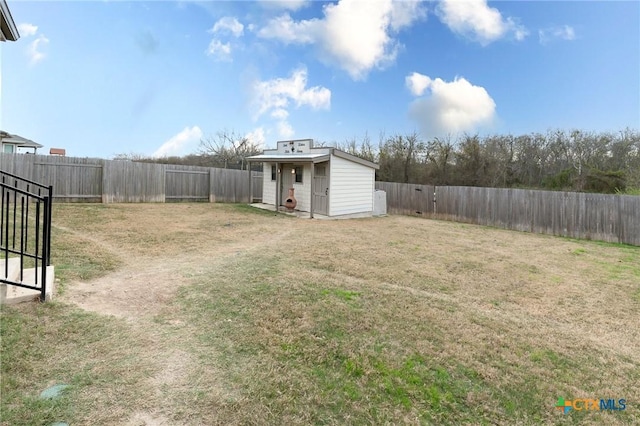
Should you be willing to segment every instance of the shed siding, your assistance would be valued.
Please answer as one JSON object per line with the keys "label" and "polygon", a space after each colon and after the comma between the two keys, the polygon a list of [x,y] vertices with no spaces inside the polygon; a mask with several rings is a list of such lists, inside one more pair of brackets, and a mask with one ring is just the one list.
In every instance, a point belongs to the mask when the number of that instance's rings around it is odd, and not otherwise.
{"label": "shed siding", "polygon": [[[310,211],[311,182],[311,170],[309,164],[305,164],[303,167],[303,183],[293,183],[294,193],[297,203],[296,210],[303,211]],[[283,189],[286,191],[289,189]]]}
{"label": "shed siding", "polygon": [[374,169],[369,167],[340,158],[332,155],[330,167],[329,215],[333,216],[368,212],[372,212],[373,208],[373,199],[375,175]]}
{"label": "shed siding", "polygon": [[268,204],[275,205],[275,200],[276,182],[271,180],[271,169],[272,163],[268,163],[264,162],[263,165],[263,193],[262,199],[264,204]]}

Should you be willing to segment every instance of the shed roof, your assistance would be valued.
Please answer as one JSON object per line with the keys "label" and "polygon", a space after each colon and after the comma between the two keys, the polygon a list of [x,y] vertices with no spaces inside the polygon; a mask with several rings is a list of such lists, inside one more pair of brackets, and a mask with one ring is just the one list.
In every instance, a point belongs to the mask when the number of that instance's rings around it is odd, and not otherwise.
{"label": "shed roof", "polygon": [[280,162],[310,162],[314,163],[326,161],[329,159],[329,154],[323,153],[307,153],[297,154],[262,154],[249,157],[248,156],[248,160],[253,161]]}
{"label": "shed roof", "polygon": [[322,153],[314,153],[272,154],[262,154],[253,156],[246,158],[250,161],[279,162],[302,162],[317,163],[329,160],[331,155],[341,158],[378,170],[380,166],[377,164],[334,148],[329,148],[328,153],[326,148],[322,148]]}

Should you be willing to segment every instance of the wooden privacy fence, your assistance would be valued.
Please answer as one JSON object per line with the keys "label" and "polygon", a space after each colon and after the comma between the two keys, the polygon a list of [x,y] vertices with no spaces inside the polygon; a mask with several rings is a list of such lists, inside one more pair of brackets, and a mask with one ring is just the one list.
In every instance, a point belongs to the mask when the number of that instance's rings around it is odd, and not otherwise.
{"label": "wooden privacy fence", "polygon": [[376,182],[376,188],[386,191],[388,213],[395,214],[412,215],[485,225],[507,229],[585,239],[592,239],[640,246],[640,197],[637,196],[513,189],[417,185],[382,182]]}
{"label": "wooden privacy fence", "polygon": [[[376,182],[376,188],[386,191],[387,211],[392,214],[411,215],[472,223],[514,230],[630,244],[640,246],[640,197],[634,196],[513,189],[469,187],[452,187]],[[248,171],[99,159],[0,153],[0,169],[43,184],[53,186],[55,201],[82,202],[157,202],[180,201],[249,202],[250,183]],[[253,201],[262,200],[262,172],[251,172]]]}
{"label": "wooden privacy fence", "polygon": [[[106,203],[135,202],[206,201],[211,202],[249,202],[250,183],[248,171],[200,167],[99,159],[0,153],[0,169],[46,185],[52,185],[54,190],[53,200],[72,202],[102,202]],[[251,172],[253,183],[253,201],[262,199],[262,172]]]}

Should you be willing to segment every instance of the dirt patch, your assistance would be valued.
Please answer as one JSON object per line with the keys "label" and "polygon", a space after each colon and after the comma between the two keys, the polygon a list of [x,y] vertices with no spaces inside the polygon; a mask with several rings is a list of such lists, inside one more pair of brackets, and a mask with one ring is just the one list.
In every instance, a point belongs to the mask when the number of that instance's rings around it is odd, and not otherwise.
{"label": "dirt patch", "polygon": [[[190,275],[205,267],[210,270],[213,265],[223,265],[228,258],[250,251],[258,252],[278,245],[301,225],[295,221],[282,218],[286,224],[279,232],[271,233],[268,227],[270,217],[237,213],[229,206],[222,207],[221,212],[199,205],[181,205],[149,206],[144,215],[140,213],[140,205],[112,206],[120,220],[109,219],[92,226],[68,226],[56,224],[58,228],[95,245],[115,256],[121,261],[122,265],[117,271],[94,280],[71,282],[60,300],[75,304],[88,311],[135,320],[156,314],[171,301],[179,287],[188,283]],[[167,223],[173,220],[175,225],[168,228]]]}
{"label": "dirt patch", "polygon": [[165,417],[161,415],[156,415],[148,413],[138,412],[133,414],[133,415],[125,425],[126,426],[168,426],[173,424]]}
{"label": "dirt patch", "polygon": [[160,308],[168,303],[175,293],[178,286],[183,285],[185,281],[181,274],[170,268],[166,268],[167,262],[154,262],[150,264],[137,264],[135,268],[127,267],[101,278],[88,282],[73,283],[62,298],[63,301],[71,302],[88,311],[132,319],[137,319],[157,313]]}

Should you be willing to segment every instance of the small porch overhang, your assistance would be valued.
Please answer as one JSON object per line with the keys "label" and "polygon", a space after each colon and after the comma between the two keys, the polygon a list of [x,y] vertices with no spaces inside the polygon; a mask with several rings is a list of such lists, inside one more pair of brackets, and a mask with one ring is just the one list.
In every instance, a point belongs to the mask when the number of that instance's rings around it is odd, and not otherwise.
{"label": "small porch overhang", "polygon": [[330,159],[330,154],[320,153],[318,154],[263,154],[252,156],[247,158],[248,161],[253,162],[285,163],[317,163],[327,161]]}
{"label": "small porch overhang", "polygon": [[[282,164],[311,164],[310,171],[311,176],[310,187],[310,201],[309,199],[310,210],[309,215],[312,220],[314,217],[314,175],[315,169],[314,164],[329,161],[331,157],[331,153],[302,153],[298,154],[262,154],[249,157],[247,159],[248,163],[257,162],[275,163],[278,170]],[[281,173],[276,173],[275,207],[277,211],[279,205],[280,195]],[[253,190],[252,181],[250,178],[250,199],[252,198]]]}

